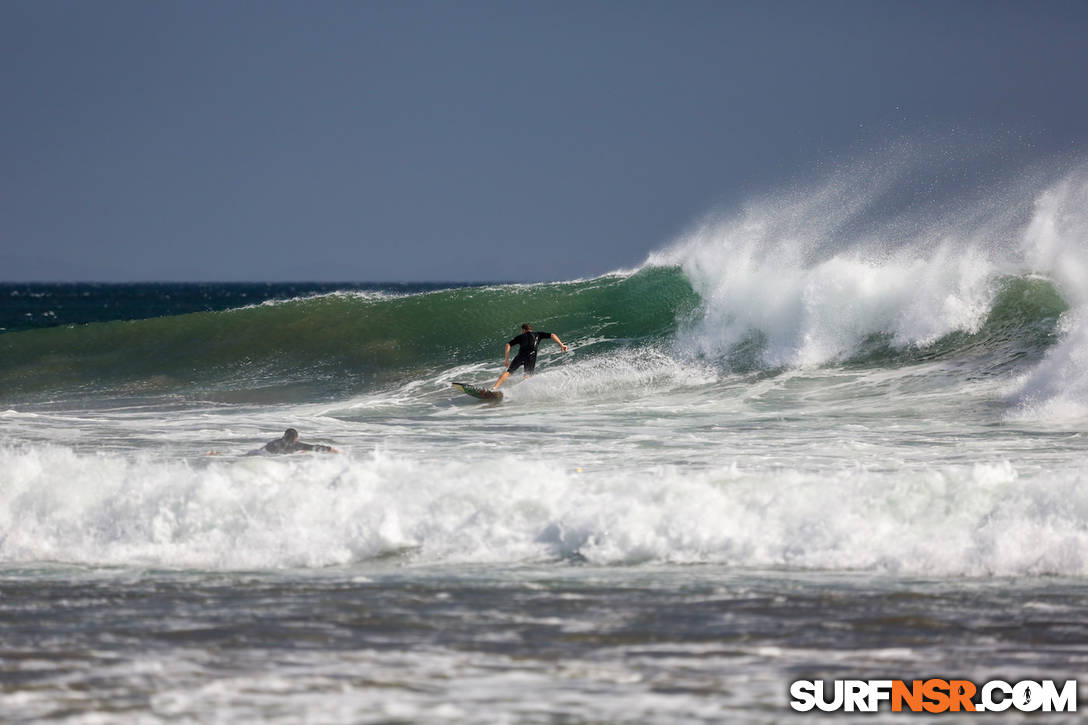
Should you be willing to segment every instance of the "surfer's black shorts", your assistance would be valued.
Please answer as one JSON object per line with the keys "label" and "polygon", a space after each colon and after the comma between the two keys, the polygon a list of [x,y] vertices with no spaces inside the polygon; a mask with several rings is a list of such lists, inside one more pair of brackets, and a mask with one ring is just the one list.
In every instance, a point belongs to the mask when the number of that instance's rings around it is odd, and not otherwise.
{"label": "surfer's black shorts", "polygon": [[514,373],[519,367],[524,366],[524,370],[526,374],[530,374],[535,370],[536,354],[530,354],[524,355],[519,352],[510,365],[507,370],[508,373]]}

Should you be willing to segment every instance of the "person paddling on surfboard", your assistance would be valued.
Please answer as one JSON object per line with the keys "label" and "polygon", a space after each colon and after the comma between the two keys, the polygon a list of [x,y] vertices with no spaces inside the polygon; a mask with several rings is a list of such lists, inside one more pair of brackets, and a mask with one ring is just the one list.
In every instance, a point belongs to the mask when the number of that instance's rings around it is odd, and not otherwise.
{"label": "person paddling on surfboard", "polygon": [[339,453],[336,449],[330,446],[319,444],[309,444],[300,442],[297,430],[288,427],[282,438],[269,442],[259,451],[275,454],[286,454],[298,452],[320,452]]}
{"label": "person paddling on surfboard", "polygon": [[[529,322],[521,325],[522,333],[506,343],[504,354],[504,363],[507,367],[491,390],[497,390],[515,370],[523,366],[527,378],[534,371],[536,360],[537,348],[541,339],[549,338],[557,343],[565,353],[568,348],[555,333],[541,332],[534,332]],[[509,358],[511,346],[516,344],[519,346],[519,351],[511,364]]]}

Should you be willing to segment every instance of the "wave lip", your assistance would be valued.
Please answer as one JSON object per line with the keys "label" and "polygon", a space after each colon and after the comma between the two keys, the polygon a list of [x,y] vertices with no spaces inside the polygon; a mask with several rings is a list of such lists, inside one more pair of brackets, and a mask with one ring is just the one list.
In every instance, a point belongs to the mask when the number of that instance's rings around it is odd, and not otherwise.
{"label": "wave lip", "polygon": [[758,337],[761,365],[769,367],[811,367],[849,358],[872,335],[884,335],[894,347],[927,347],[955,331],[975,333],[981,329],[994,300],[993,268],[983,256],[973,253],[953,255],[950,251],[927,258],[905,256],[879,264],[859,258],[837,257],[810,268],[785,268],[774,266],[745,267],[745,261],[732,261],[722,276],[696,284],[707,302],[701,319],[686,332],[685,341],[699,356],[720,357],[742,344]]}

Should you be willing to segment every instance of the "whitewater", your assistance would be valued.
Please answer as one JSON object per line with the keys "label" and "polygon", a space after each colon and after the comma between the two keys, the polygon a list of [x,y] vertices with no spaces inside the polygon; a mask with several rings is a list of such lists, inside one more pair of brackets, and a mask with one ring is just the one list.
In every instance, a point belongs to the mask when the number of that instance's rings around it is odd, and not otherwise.
{"label": "whitewater", "polygon": [[[143,721],[788,722],[787,685],[802,675],[1030,677],[1088,680],[1088,167],[1071,162],[933,200],[916,181],[924,162],[898,155],[842,165],[817,179],[711,214],[634,269],[583,280],[514,284],[265,288],[256,300],[227,285],[201,289],[202,305],[164,312],[146,300],[192,289],[7,287],[0,345],[0,611],[5,622],[0,707],[16,721]],[[490,385],[501,371],[502,346],[523,321],[559,334],[572,350],[543,343],[536,376],[511,378],[501,405],[482,404],[450,388],[455,379]],[[336,455],[248,456],[289,426],[342,452]],[[115,318],[79,318],[69,302],[85,293],[120,310]]]}

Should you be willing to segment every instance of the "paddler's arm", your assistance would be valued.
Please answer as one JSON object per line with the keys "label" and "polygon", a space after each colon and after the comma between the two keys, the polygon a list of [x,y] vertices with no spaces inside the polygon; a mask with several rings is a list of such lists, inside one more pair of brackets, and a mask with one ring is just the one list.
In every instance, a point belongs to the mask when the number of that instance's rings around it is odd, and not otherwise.
{"label": "paddler's arm", "polygon": [[568,351],[568,346],[565,345],[556,334],[552,333],[550,336],[551,339],[557,343],[564,352]]}
{"label": "paddler's arm", "polygon": [[338,453],[339,451],[333,447],[322,444],[309,444],[298,442],[297,441],[295,450],[300,450],[310,452],[319,452]]}

